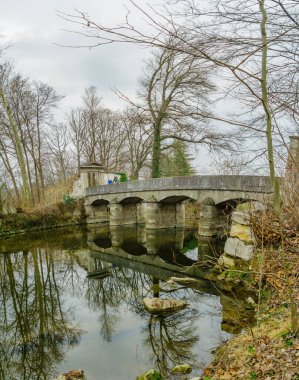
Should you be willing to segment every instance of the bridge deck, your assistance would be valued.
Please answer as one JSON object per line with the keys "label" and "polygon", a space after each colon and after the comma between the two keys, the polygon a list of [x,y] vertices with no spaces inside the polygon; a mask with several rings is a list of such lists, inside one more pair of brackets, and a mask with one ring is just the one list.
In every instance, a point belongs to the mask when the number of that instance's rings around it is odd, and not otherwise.
{"label": "bridge deck", "polygon": [[86,189],[86,196],[123,193],[132,192],[171,190],[220,190],[243,191],[269,194],[273,192],[271,184],[268,176],[251,176],[219,175],[208,175],[204,176],[169,177],[167,177],[152,179],[131,181],[107,185],[103,185],[92,187]]}

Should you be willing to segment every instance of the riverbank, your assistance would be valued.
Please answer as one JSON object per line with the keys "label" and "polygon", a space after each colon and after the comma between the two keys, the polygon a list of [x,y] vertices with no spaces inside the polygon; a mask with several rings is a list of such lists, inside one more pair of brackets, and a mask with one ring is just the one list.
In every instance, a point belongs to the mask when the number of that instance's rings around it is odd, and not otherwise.
{"label": "riverbank", "polygon": [[[239,276],[248,287],[255,288],[258,295],[258,303],[255,307],[257,318],[257,323],[255,327],[245,328],[242,333],[229,340],[215,351],[213,361],[204,371],[201,380],[222,380],[235,379],[250,380],[254,379],[269,380],[299,380],[299,342],[298,319],[299,291],[299,258],[298,231],[294,230],[288,236],[284,233],[284,241],[278,241],[280,236],[273,228],[268,231],[273,242],[274,236],[278,245],[274,248],[269,246],[268,249],[259,249],[256,253],[256,260],[252,262],[251,271],[247,273],[239,272]],[[238,278],[238,271],[234,275]]]}
{"label": "riverbank", "polygon": [[237,379],[248,380],[252,379],[275,380],[299,380],[299,339],[294,337],[291,332],[290,314],[288,306],[280,306],[279,308],[275,307],[265,307],[260,315],[259,323],[256,327],[247,330],[227,342],[216,351],[214,359],[208,368],[205,369],[201,379],[206,380],[218,380]]}
{"label": "riverbank", "polygon": [[19,234],[31,231],[39,231],[48,229],[66,227],[78,225],[86,223],[86,216],[82,198],[77,200],[73,200],[65,203],[61,202],[54,205],[18,213],[0,216],[0,238],[4,238],[11,235]]}

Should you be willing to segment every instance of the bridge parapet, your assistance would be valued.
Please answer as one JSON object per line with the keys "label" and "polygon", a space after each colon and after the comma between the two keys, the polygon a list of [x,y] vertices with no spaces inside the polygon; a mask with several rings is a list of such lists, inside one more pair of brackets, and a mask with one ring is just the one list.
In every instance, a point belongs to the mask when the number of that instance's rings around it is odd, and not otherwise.
{"label": "bridge parapet", "polygon": [[86,196],[123,193],[148,191],[175,190],[195,190],[242,191],[269,194],[273,192],[271,184],[268,176],[250,176],[216,175],[214,176],[208,175],[202,176],[172,177],[157,178],[138,181],[138,180],[99,186],[87,188],[86,191]]}

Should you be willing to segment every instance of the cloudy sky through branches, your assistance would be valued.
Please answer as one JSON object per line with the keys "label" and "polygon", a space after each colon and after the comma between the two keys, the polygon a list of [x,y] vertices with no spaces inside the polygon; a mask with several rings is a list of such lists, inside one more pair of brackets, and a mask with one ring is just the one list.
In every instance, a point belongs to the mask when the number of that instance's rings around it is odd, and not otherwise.
{"label": "cloudy sky through branches", "polygon": [[[104,47],[91,49],[73,48],[62,47],[57,45],[70,45],[75,46],[81,43],[87,43],[80,36],[66,32],[72,26],[56,15],[60,12],[73,13],[75,9],[81,10],[104,23],[114,24],[123,21],[127,11],[125,6],[126,0],[114,0],[110,1],[100,0],[42,0],[14,0],[9,2],[0,0],[1,7],[0,28],[0,34],[5,37],[4,42],[10,46],[6,53],[8,58],[13,59],[18,70],[24,75],[36,80],[44,81],[54,87],[57,92],[66,97],[61,104],[61,111],[66,111],[70,107],[79,105],[85,88],[93,85],[97,87],[105,105],[114,108],[122,107],[120,100],[112,93],[111,88],[117,87],[123,92],[131,96],[135,94],[138,76],[141,74],[142,62],[148,55],[148,51],[143,48],[127,44],[109,45]],[[137,24],[142,22],[142,20],[136,20]],[[141,0],[140,5],[146,1]]]}

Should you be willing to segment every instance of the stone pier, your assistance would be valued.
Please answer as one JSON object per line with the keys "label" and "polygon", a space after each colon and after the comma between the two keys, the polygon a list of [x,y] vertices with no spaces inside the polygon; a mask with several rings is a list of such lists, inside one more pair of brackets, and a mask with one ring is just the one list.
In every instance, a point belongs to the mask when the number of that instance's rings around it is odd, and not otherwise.
{"label": "stone pier", "polygon": [[229,223],[228,216],[220,208],[216,206],[214,200],[210,198],[204,200],[200,207],[199,221],[198,234],[200,237],[209,238],[223,238],[226,234],[228,229]]}
{"label": "stone pier", "polygon": [[110,215],[109,220],[111,226],[115,226],[122,225],[123,223],[123,205],[119,203],[110,203],[109,206],[109,211]]}

